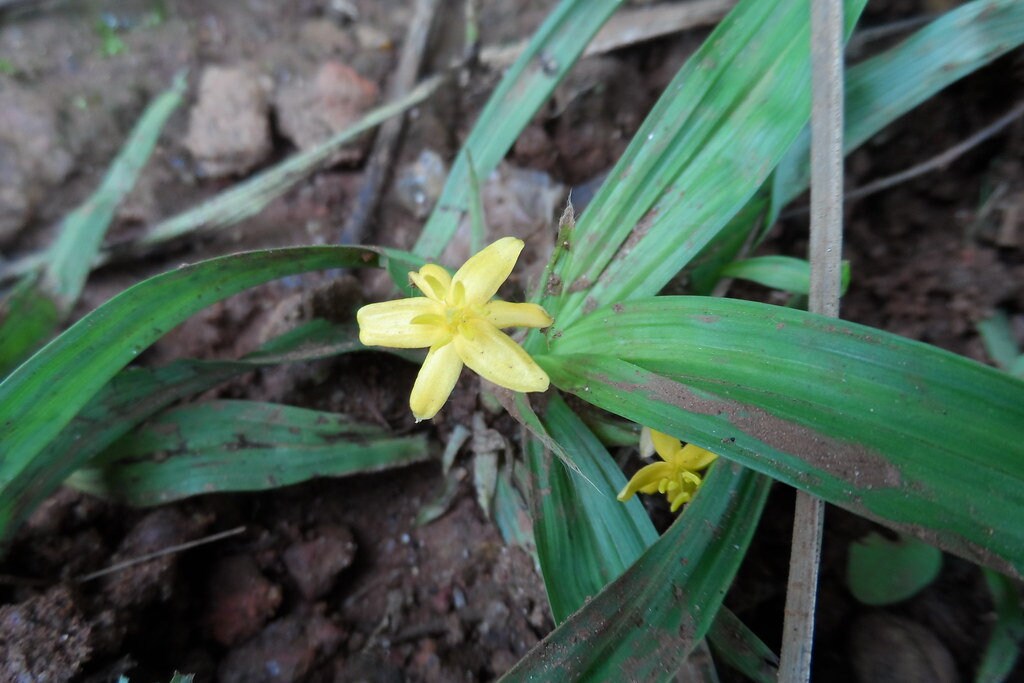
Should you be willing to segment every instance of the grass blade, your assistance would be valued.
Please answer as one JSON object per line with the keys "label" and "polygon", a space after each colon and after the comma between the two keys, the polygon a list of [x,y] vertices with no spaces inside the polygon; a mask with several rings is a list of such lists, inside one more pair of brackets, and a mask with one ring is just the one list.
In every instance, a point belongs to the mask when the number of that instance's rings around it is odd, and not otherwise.
{"label": "grass blade", "polygon": [[105,176],[100,187],[86,203],[76,209],[63,220],[58,238],[47,254],[47,263],[41,283],[43,289],[53,296],[62,315],[67,315],[77,300],[117,207],[134,185],[139,173],[151,154],[166,121],[180,103],[186,86],[185,74],[178,74],[171,89],[155,99],[147,108]]}
{"label": "grass blade", "polygon": [[747,547],[770,487],[770,480],[723,460],[711,469],[700,493],[668,531],[625,572],[542,641],[501,680],[506,681],[565,680],[609,681],[634,680],[666,680],[673,676],[686,656],[707,632],[725,594],[721,587],[730,583],[743,557],[733,546]]}
{"label": "grass blade", "polygon": [[624,505],[614,497],[626,485],[626,479],[607,451],[557,394],[550,399],[543,421],[545,428],[587,479],[575,474],[534,442],[528,453],[531,472],[535,479],[534,496],[537,506],[534,512],[534,533],[549,600],[556,623],[563,621],[635,561],[645,549],[657,539],[657,534],[638,499],[634,498]]}
{"label": "grass blade", "polygon": [[5,296],[0,313],[0,377],[6,374],[35,350],[55,332],[59,323],[70,311],[80,294],[93,260],[111,222],[117,207],[134,184],[141,169],[149,158],[167,119],[180,103],[185,86],[184,75],[179,75],[170,89],[159,96],[149,105],[109,169],[101,185],[91,197],[63,220],[56,243],[46,252],[36,268],[24,274],[20,282]]}
{"label": "grass blade", "polygon": [[136,506],[152,506],[200,494],[233,491],[256,491],[294,484],[319,476],[340,476],[373,472],[426,460],[429,456],[425,436],[392,437],[382,430],[354,422],[345,416],[271,403],[222,400],[189,405],[167,410],[116,442],[90,467],[76,472],[67,483],[95,495]]}
{"label": "grass blade", "polygon": [[[541,299],[560,329],[597,305],[656,293],[711,240],[753,196],[803,128],[810,114],[808,6],[799,0],[783,0],[773,3],[745,0],[735,7],[699,50],[687,62],[662,96],[594,199],[577,222],[565,272],[565,293]],[[846,2],[846,24],[849,32],[863,6],[863,0]]]}
{"label": "grass blade", "polygon": [[25,490],[38,476],[44,478],[51,463],[36,457],[111,378],[143,350],[172,327],[208,305],[247,288],[282,276],[320,269],[377,265],[383,260],[375,250],[346,247],[308,247],[248,253],[208,260],[153,277],[123,292],[83,318],[14,371],[0,385],[0,418],[5,426],[0,439],[0,538],[10,533],[12,524],[22,518],[33,501],[14,492]]}
{"label": "grass blade", "polygon": [[[844,146],[847,153],[858,147],[894,120],[952,83],[984,66],[1024,42],[1024,5],[1017,0],[975,0],[945,14],[918,31],[898,46],[847,69],[845,81],[846,89]],[[782,207],[808,188],[810,173],[809,165],[810,131],[805,129],[781,161],[773,182],[772,215],[766,226],[773,224]]]}
{"label": "grass blade", "polygon": [[442,193],[413,250],[426,258],[436,259],[454,235],[462,218],[470,210],[470,156],[479,178],[486,179],[504,157],[519,135],[578,59],[591,39],[615,10],[622,4],[622,0],[563,0],[534,34],[529,44],[493,92],[453,164]]}
{"label": "grass blade", "polygon": [[[805,260],[792,257],[773,255],[750,258],[730,263],[721,272],[722,276],[747,280],[770,288],[807,296],[810,288],[810,264]],[[842,263],[842,274],[841,290],[844,294],[850,282],[850,269],[848,260]]]}
{"label": "grass blade", "polygon": [[38,348],[56,329],[61,317],[56,304],[52,298],[41,291],[38,285],[39,274],[28,274],[6,294],[0,307],[0,377],[4,376]]}
{"label": "grass blade", "polygon": [[993,571],[986,569],[984,573],[996,610],[996,622],[991,634],[975,679],[976,683],[1002,683],[1011,675],[1024,643],[1024,612],[1021,607],[1021,596],[1018,587],[1012,580]]}
{"label": "grass blade", "polygon": [[551,356],[535,356],[557,386],[624,417],[679,436],[800,489],[980,563],[1017,576],[1024,571],[1024,529],[1016,521],[1024,499],[1024,382],[962,357],[891,334],[790,309],[743,301],[700,297],[657,297],[598,310],[551,341]]}

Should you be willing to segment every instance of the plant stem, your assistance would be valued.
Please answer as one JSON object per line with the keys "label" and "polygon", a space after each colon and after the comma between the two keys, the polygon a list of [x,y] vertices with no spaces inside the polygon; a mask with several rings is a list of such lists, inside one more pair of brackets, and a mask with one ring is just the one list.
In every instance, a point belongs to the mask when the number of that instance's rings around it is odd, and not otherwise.
{"label": "plant stem", "polygon": [[[811,26],[812,100],[811,125],[811,212],[810,247],[811,275],[809,306],[811,312],[838,318],[841,272],[843,177],[843,0],[810,0]],[[797,494],[779,678],[782,683],[809,682],[824,511],[824,502],[798,490]]]}

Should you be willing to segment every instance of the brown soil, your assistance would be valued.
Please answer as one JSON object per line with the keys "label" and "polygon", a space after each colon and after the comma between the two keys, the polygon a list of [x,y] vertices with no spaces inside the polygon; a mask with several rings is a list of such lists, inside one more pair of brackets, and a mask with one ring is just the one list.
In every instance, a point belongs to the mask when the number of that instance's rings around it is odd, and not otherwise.
{"label": "brown soil", "polygon": [[[166,681],[175,669],[198,673],[197,681],[490,681],[505,671],[553,627],[542,582],[527,551],[507,543],[476,502],[468,459],[460,458],[449,476],[457,491],[444,515],[424,526],[414,522],[422,507],[439,499],[447,481],[437,464],[339,480],[320,480],[263,494],[205,496],[151,511],[124,509],[65,489],[46,501],[20,533],[0,568],[0,681]],[[24,151],[8,155],[0,132],[0,178],[15,178],[30,202],[10,207],[19,228],[0,235],[7,256],[47,244],[55,220],[88,195],[142,108],[183,66],[191,68],[190,106],[205,66],[235,67],[240,106],[260,116],[211,160],[198,164],[188,152],[207,138],[193,130],[187,105],[173,116],[161,144],[114,225],[115,238],[182,210],[306,143],[281,125],[274,98],[305,83],[317,97],[337,86],[384,90],[411,13],[409,2],[303,0],[289,3],[133,2],[117,4],[121,53],[105,57],[99,3],[42,3],[41,11],[10,15],[0,27],[0,97],[17,105],[40,149],[69,168],[27,162]],[[853,284],[843,303],[844,316],[988,362],[975,325],[997,308],[1005,309],[1024,338],[1024,124],[1019,122],[943,170],[848,205],[846,254],[853,267]],[[506,169],[487,204],[538,242],[528,261],[543,262],[545,226],[561,202],[559,184],[581,186],[613,164],[660,90],[705,33],[694,32],[617,52],[581,65],[525,133],[508,159],[514,166],[547,173],[541,178]],[[995,617],[978,568],[947,555],[941,577],[921,594],[894,607],[873,610],[857,603],[844,587],[846,548],[875,525],[838,510],[828,510],[815,665],[816,680],[855,681],[898,649],[907,661],[889,669],[934,680],[972,679]],[[416,368],[387,357],[364,355],[249,374],[211,393],[338,411],[401,432],[426,430],[441,448],[457,425],[482,420],[516,445],[517,429],[478,402],[475,380],[466,377],[435,424],[414,426],[405,402]],[[149,274],[215,254],[265,246],[335,242],[358,190],[364,162],[362,153],[346,157],[228,233],[163,249],[152,257],[95,273],[79,307],[80,314]],[[178,357],[236,357],[314,311],[343,318],[375,284],[311,274],[263,287],[214,306],[171,333],[140,360],[156,366]],[[919,162],[962,140],[1006,111],[1024,79],[1024,58],[1018,51],[943,93],[865,145],[847,163],[851,188]],[[793,493],[778,486],[727,604],[773,648],[779,647]],[[445,92],[412,116],[399,156],[397,177],[418,163],[425,148],[449,161],[499,74],[482,71],[467,88]],[[553,1],[512,2],[482,2],[484,45],[504,44],[531,34]],[[417,207],[399,188],[387,191],[376,225],[376,242],[408,247],[423,222]],[[79,584],[70,580],[124,559],[244,524],[243,534]],[[765,250],[796,255],[805,253],[806,218],[793,217],[774,230]],[[878,24],[951,3],[896,0],[874,4],[866,19]],[[458,54],[461,26],[452,21],[432,44],[428,62],[439,67]],[[736,293],[771,300],[773,295],[749,286]],[[347,86],[316,76],[324,66]],[[664,526],[668,513],[655,504],[651,513]]]}

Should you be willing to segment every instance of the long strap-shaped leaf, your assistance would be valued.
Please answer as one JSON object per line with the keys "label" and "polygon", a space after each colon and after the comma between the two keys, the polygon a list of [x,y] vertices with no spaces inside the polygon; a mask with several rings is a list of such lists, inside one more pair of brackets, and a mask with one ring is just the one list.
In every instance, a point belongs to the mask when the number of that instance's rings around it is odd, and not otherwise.
{"label": "long strap-shaped leaf", "polygon": [[111,379],[53,440],[35,458],[35,475],[30,478],[22,477],[3,488],[3,494],[17,511],[8,526],[12,526],[28,513],[74,471],[86,464],[138,424],[171,404],[194,395],[230,378],[258,368],[283,363],[324,358],[364,348],[358,341],[354,327],[333,325],[320,320],[308,323],[271,340],[258,351],[240,360],[208,360],[182,359],[158,368],[128,367]]}
{"label": "long strap-shaped leaf", "polygon": [[[810,110],[810,67],[809,4],[803,0],[745,0],[739,3],[679,72],[576,225],[570,248],[559,273],[565,293],[551,287],[543,303],[562,328],[596,305],[655,294],[714,237],[757,191],[807,122]],[[845,13],[849,32],[862,9],[865,0],[848,0]]]}
{"label": "long strap-shaped leaf", "polygon": [[46,476],[48,463],[35,457],[71,420],[77,412],[124,366],[172,327],[204,307],[247,288],[290,274],[320,269],[377,265],[381,259],[376,250],[344,247],[307,247],[247,253],[208,260],[148,279],[117,296],[90,313],[19,367],[0,386],[0,538],[10,531],[10,522],[25,511],[18,508],[25,501],[6,494],[13,487],[24,487],[37,476]]}
{"label": "long strap-shaped leaf", "polygon": [[[1024,42],[1024,4],[1017,0],[976,0],[947,13],[927,25],[898,46],[848,69],[845,78],[845,119],[844,145],[847,152],[854,150],[888,124],[950,84],[980,68]],[[806,127],[779,165],[773,185],[774,200],[772,209],[775,216],[783,206],[808,187],[810,175],[809,167],[810,131]]]}
{"label": "long strap-shaped leaf", "polygon": [[622,4],[622,0],[562,0],[535,34],[522,54],[508,70],[481,113],[454,163],[441,196],[413,251],[428,258],[437,258],[454,235],[461,219],[470,210],[470,158],[476,175],[485,179],[504,157],[520,133],[580,57],[588,43],[614,11]]}
{"label": "long strap-shaped leaf", "polygon": [[721,585],[730,583],[743,557],[733,546],[745,547],[754,531],[771,481],[735,464],[723,461],[712,468],[702,489],[678,521],[621,576],[543,640],[501,680],[506,681],[643,681],[664,680],[673,676],[688,653],[706,633],[724,596]]}
{"label": "long strap-shaped leaf", "polygon": [[636,497],[624,505],[616,500],[615,495],[626,483],[626,479],[607,451],[557,394],[549,400],[543,421],[550,437],[558,443],[586,478],[576,476],[535,441],[529,443],[527,453],[534,482],[534,535],[551,607],[556,623],[560,623],[636,560],[659,536]]}
{"label": "long strap-shaped leaf", "polygon": [[200,494],[230,491],[256,491],[294,484],[315,477],[366,473],[426,460],[429,455],[424,435],[394,437],[380,428],[357,423],[343,415],[256,401],[218,400],[178,407],[164,412],[112,445],[95,465],[75,473],[69,481],[74,486],[94,494],[138,506],[156,505]]}
{"label": "long strap-shaped leaf", "polygon": [[552,341],[551,355],[537,357],[556,385],[606,409],[665,432],[676,434],[729,458],[865,516],[909,532],[970,559],[1019,576],[1024,572],[1024,526],[1018,522],[1024,505],[1024,382],[962,357],[888,333],[795,310],[742,301],[696,297],[656,297],[597,310]]}
{"label": "long strap-shaped leaf", "polygon": [[[556,624],[561,623],[625,571],[658,539],[658,535],[637,497],[621,504],[615,497],[627,481],[612,457],[589,429],[557,393],[547,403],[543,421],[550,437],[558,442],[587,479],[573,474],[559,461],[544,453],[535,440],[528,442],[527,452],[534,481],[534,534],[545,585]],[[729,611],[723,607],[718,610],[707,636],[715,650],[730,664],[755,681],[773,681],[773,653]],[[712,612],[718,608],[719,600],[709,605],[694,602],[695,596],[683,597],[683,610]],[[725,595],[733,578],[729,573],[720,575],[718,594]],[[746,553],[730,533],[730,550],[740,557]],[[607,651],[606,655],[624,658],[631,644],[625,642],[623,651]],[[762,511],[758,508],[750,511],[750,516],[756,519]],[[650,652],[651,656],[666,657],[665,652]],[[656,632],[659,625],[649,624],[649,628]],[[675,642],[667,645],[674,650]]]}

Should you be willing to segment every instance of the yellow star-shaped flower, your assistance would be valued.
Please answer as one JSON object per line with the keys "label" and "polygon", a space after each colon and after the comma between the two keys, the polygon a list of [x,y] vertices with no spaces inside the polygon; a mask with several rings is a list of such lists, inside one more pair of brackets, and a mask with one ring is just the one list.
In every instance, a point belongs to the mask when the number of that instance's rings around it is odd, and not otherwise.
{"label": "yellow star-shaped flower", "polygon": [[625,502],[638,492],[648,494],[660,493],[665,495],[670,503],[670,508],[673,513],[683,504],[690,501],[702,483],[702,479],[698,472],[708,467],[718,456],[693,444],[682,445],[681,441],[654,430],[649,430],[651,440],[655,451],[662,460],[642,468],[633,476],[618,495],[618,500]]}
{"label": "yellow star-shaped flower", "polygon": [[526,392],[545,391],[549,385],[549,377],[518,344],[500,330],[511,327],[547,327],[554,321],[541,306],[529,303],[510,303],[492,298],[514,267],[524,244],[520,239],[505,236],[473,256],[452,276],[441,266],[429,263],[410,275],[411,281],[425,296],[367,305],[356,312],[362,344],[401,348],[430,348],[411,392],[410,407],[417,421],[431,418],[440,410],[456,384],[464,364],[487,380],[515,391]]}

